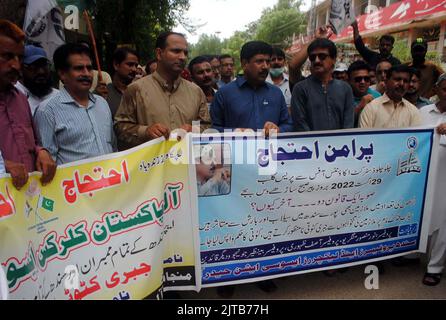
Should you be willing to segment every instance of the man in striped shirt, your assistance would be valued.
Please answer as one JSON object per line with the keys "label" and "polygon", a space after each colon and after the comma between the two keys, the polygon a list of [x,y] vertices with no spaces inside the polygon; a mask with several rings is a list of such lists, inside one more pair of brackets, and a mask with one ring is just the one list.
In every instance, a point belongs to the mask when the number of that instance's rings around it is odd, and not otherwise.
{"label": "man in striped shirt", "polygon": [[47,149],[58,164],[62,164],[103,155],[116,151],[116,140],[113,130],[112,116],[107,102],[101,97],[90,93],[93,79],[93,69],[90,51],[87,47],[76,44],[65,44],[57,49],[54,54],[54,64],[59,76],[64,84],[64,88],[56,95],[38,108],[34,119],[41,143]]}

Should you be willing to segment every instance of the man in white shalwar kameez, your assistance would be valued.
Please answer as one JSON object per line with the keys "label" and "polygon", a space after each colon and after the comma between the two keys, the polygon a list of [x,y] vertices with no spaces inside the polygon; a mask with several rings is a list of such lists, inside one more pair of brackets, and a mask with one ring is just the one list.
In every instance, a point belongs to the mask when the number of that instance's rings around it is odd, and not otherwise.
{"label": "man in white shalwar kameez", "polygon": [[437,131],[441,134],[438,156],[438,168],[434,191],[432,218],[430,229],[430,241],[429,260],[426,273],[423,279],[423,284],[431,286],[435,286],[440,282],[446,260],[446,197],[445,193],[446,187],[446,170],[445,166],[446,160],[446,74],[442,74],[437,81],[435,89],[440,100],[435,104],[428,105],[420,109],[424,125],[431,125],[437,127]]}

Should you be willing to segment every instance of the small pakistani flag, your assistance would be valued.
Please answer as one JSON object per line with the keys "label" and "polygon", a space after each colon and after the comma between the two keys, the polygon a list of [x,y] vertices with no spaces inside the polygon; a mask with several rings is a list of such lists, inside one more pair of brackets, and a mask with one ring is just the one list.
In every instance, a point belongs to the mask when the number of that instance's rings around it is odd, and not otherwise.
{"label": "small pakistani flag", "polygon": [[42,196],[40,199],[39,207],[40,207],[48,211],[53,212],[54,208],[54,200],[52,200],[48,198]]}

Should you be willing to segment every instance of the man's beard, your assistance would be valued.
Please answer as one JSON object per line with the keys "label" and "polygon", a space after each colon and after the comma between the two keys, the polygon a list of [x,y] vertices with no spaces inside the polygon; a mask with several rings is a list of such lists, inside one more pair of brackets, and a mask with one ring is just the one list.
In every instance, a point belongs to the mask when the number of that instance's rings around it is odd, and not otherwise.
{"label": "man's beard", "polygon": [[44,97],[50,93],[52,89],[52,82],[50,78],[48,78],[46,83],[35,83],[35,82],[24,79],[23,78],[23,82],[26,88],[34,95],[40,98]]}

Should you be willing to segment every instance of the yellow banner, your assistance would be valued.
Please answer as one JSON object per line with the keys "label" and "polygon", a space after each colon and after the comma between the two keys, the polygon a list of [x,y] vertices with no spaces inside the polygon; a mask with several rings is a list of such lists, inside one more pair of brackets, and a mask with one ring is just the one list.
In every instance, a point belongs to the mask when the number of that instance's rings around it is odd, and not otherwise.
{"label": "yellow banner", "polygon": [[17,191],[8,177],[0,178],[0,264],[4,272],[3,280],[0,273],[0,285],[6,285],[9,299],[122,299],[161,298],[163,286],[168,290],[178,287],[191,290],[199,288],[200,277],[194,267],[196,263],[193,226],[197,223],[192,213],[196,211],[195,185],[191,185],[188,166],[188,145],[186,141],[178,142],[156,140],[126,152],[75,163],[58,168],[55,178],[49,186],[41,187],[38,174],[31,175],[27,184],[21,191]]}

